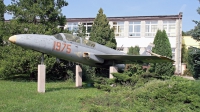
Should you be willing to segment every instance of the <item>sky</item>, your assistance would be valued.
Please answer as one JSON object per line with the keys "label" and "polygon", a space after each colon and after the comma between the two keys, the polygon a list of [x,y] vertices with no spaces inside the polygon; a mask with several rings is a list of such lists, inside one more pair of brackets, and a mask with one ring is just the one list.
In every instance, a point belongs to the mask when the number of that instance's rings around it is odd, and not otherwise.
{"label": "sky", "polygon": [[[104,12],[104,14],[108,17],[132,16],[147,16],[168,15],[177,15],[180,13],[178,12],[183,12],[183,20],[182,24],[183,26],[182,30],[184,31],[188,31],[194,28],[196,24],[191,20],[195,20],[200,21],[200,16],[197,12],[197,9],[200,5],[200,4],[199,0],[65,0],[68,2],[68,6],[62,8],[62,13],[68,18],[82,18],[93,17],[95,18],[97,14],[99,9],[102,8]],[[12,16],[7,14],[5,14],[5,19],[7,20],[12,18]],[[11,0],[4,0],[4,3],[7,5],[11,3]]]}

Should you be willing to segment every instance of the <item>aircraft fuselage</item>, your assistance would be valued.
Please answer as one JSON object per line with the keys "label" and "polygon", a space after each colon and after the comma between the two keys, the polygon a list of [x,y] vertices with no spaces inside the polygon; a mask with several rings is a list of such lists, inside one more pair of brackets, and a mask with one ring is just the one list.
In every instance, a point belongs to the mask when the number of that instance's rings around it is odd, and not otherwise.
{"label": "aircraft fuselage", "polygon": [[[69,61],[81,63],[86,64],[91,66],[102,67],[106,67],[111,66],[115,63],[107,62],[106,60],[102,60],[92,54],[108,54],[112,53],[119,54],[125,54],[120,52],[102,45],[83,39],[79,37],[80,40],[76,39],[76,41],[70,41],[65,38],[64,38],[63,34],[59,34],[60,37],[55,38],[55,36],[48,35],[28,34],[19,34],[21,35],[16,35],[9,38],[10,41],[16,44],[25,48],[31,49],[37,51],[50,55],[55,56],[55,57]],[[115,66],[120,66],[118,67],[122,69],[126,66],[123,64],[115,64]],[[89,55],[91,56],[87,58],[87,55]]]}

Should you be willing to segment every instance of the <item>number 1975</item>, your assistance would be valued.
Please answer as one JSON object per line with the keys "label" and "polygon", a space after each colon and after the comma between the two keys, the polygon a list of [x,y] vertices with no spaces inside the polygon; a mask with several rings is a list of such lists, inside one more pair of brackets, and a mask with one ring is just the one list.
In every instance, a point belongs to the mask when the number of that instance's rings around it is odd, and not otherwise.
{"label": "number 1975", "polygon": [[69,44],[58,42],[54,41],[54,44],[53,49],[57,51],[64,52],[62,51],[67,51],[65,52],[69,54],[70,52],[71,54],[71,45]]}

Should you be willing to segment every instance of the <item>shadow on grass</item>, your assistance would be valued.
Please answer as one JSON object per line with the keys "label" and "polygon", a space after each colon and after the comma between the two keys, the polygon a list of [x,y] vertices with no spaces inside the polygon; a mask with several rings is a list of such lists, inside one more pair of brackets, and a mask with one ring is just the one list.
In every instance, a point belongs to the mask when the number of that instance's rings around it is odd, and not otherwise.
{"label": "shadow on grass", "polygon": [[86,84],[85,82],[82,87],[64,87],[52,88],[48,88],[44,91],[49,92],[57,91],[66,90],[71,90],[84,89],[94,88],[94,86],[88,86],[87,82]]}
{"label": "shadow on grass", "polygon": [[[5,78],[2,78],[2,80],[12,81],[21,82],[37,82],[37,77],[33,77],[35,78],[29,76],[25,74],[18,74],[20,75],[16,75]],[[46,83],[55,82],[64,82],[68,80],[58,79],[50,79],[46,78]]]}
{"label": "shadow on grass", "polygon": [[48,88],[47,87],[46,92],[50,92],[64,90],[72,90],[75,89],[73,90],[78,89],[82,89],[82,87],[79,88],[75,87],[60,87],[56,88]]}
{"label": "shadow on grass", "polygon": [[21,74],[19,75],[12,76],[1,80],[15,81],[18,82],[37,82],[37,79],[35,78],[30,78],[29,76],[25,75],[22,74],[21,76]]}

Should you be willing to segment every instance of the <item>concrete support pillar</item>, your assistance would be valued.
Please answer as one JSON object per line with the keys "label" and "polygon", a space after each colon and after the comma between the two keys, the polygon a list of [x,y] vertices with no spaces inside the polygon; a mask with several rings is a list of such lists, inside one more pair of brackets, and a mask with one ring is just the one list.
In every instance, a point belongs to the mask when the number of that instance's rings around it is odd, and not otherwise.
{"label": "concrete support pillar", "polygon": [[130,22],[126,21],[124,23],[124,37],[122,38],[128,38],[129,36],[129,23]]}
{"label": "concrete support pillar", "polygon": [[141,36],[139,37],[144,38],[145,38],[145,21],[141,21]]}
{"label": "concrete support pillar", "polygon": [[46,73],[46,66],[44,65],[38,65],[38,83],[37,81],[38,85],[37,86],[39,94],[40,93],[45,93],[45,87]]}
{"label": "concrete support pillar", "polygon": [[76,87],[82,87],[82,70],[80,66],[78,65],[76,65]]}
{"label": "concrete support pillar", "polygon": [[113,66],[110,66],[109,71],[109,78],[112,79],[113,77],[114,76],[110,73],[117,73],[118,72],[117,67]]}
{"label": "concrete support pillar", "polygon": [[182,76],[183,74],[186,69],[186,64],[184,63],[183,62],[181,66],[182,68]]}

